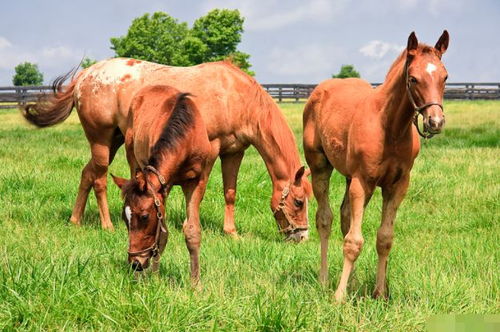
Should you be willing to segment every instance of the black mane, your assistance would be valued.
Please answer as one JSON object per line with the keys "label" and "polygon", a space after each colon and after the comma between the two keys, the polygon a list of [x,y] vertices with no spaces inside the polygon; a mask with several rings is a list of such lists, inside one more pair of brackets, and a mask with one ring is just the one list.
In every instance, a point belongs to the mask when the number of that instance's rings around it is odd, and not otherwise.
{"label": "black mane", "polygon": [[[188,103],[190,94],[188,93],[177,93],[176,99],[172,113],[164,128],[160,137],[151,150],[151,156],[148,163],[154,167],[158,167],[159,157],[162,151],[172,151],[177,145],[180,139],[184,138],[187,130],[193,126],[194,119],[192,106]],[[162,107],[168,107],[169,101],[167,100]]]}

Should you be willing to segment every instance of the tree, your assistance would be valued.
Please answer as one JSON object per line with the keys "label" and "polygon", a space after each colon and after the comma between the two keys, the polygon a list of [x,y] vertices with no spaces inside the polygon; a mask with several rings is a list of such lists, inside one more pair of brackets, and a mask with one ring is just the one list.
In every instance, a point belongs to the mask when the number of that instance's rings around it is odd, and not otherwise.
{"label": "tree", "polygon": [[190,64],[188,58],[183,51],[182,42],[187,36],[189,31],[186,23],[180,23],[175,19],[167,14],[162,12],[156,12],[152,15],[146,14],[141,17],[134,19],[130,27],[126,36],[115,38],[111,38],[112,48],[119,57],[129,57],[156,62],[157,63],[181,66]]}
{"label": "tree", "polygon": [[97,60],[92,59],[88,57],[86,57],[82,60],[81,67],[85,69],[88,68],[94,64],[97,63]]}
{"label": "tree", "polygon": [[37,65],[29,62],[25,62],[20,64],[15,67],[15,74],[13,77],[13,84],[16,86],[38,85],[42,85],[43,81],[43,74],[39,70]]}
{"label": "tree", "polygon": [[162,12],[156,12],[152,15],[146,14],[138,18],[134,19],[125,36],[115,38],[111,38],[112,49],[115,50],[116,56],[129,57],[165,64],[179,66],[188,66],[210,61],[216,61],[232,57],[233,62],[248,73],[253,74],[250,70],[249,55],[237,50],[237,46],[241,40],[244,19],[240,15],[239,10],[216,9],[211,11],[205,16],[198,18],[194,23],[192,29],[189,29],[187,23],[181,22],[167,14]]}
{"label": "tree", "polygon": [[205,16],[198,18],[194,23],[191,31],[192,35],[200,39],[207,47],[207,58],[215,59],[222,56],[226,56],[237,51],[236,50],[237,46],[241,40],[241,34],[243,31],[243,25],[244,19],[240,15],[238,10],[218,9],[214,9]]}
{"label": "tree", "polygon": [[359,72],[355,70],[353,65],[342,65],[340,71],[337,75],[332,75],[332,78],[347,78],[352,77],[359,78],[360,76]]}
{"label": "tree", "polygon": [[204,61],[217,61],[229,58],[236,65],[252,76],[256,74],[248,69],[252,66],[248,61],[250,55],[237,50],[237,46],[241,41],[241,35],[243,31],[244,18],[240,16],[239,10],[219,9],[214,9],[204,16],[199,18],[195,21],[191,30],[191,34],[202,41],[207,47],[207,49]]}

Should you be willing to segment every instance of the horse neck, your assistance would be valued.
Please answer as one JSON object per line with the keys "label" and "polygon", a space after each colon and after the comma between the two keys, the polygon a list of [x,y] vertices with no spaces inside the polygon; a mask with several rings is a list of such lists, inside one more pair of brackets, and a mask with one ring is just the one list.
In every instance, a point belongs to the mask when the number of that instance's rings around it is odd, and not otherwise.
{"label": "horse neck", "polygon": [[[183,149],[175,149],[170,151],[161,151],[156,159],[156,161],[152,166],[156,168],[160,174],[164,177],[167,184],[170,184],[175,181],[175,177],[180,165],[178,162],[184,160],[185,153],[181,151]],[[159,180],[158,182],[157,176],[152,176],[152,182],[157,185],[159,185]]]}
{"label": "horse neck", "polygon": [[404,72],[405,62],[400,59],[400,63],[395,65],[388,74],[386,80],[379,89],[378,96],[381,101],[383,112],[383,127],[386,128],[386,137],[393,140],[406,139],[412,136],[412,121],[414,114],[414,110],[410,103],[408,96],[408,91],[406,87],[406,77]]}
{"label": "horse neck", "polygon": [[256,125],[253,126],[254,132],[252,143],[255,147],[263,159],[265,163],[273,184],[273,188],[274,192],[281,191],[294,177],[296,172],[300,166],[300,160],[297,147],[294,136],[280,110],[272,100],[264,100],[259,109],[255,114],[254,119],[258,119]]}

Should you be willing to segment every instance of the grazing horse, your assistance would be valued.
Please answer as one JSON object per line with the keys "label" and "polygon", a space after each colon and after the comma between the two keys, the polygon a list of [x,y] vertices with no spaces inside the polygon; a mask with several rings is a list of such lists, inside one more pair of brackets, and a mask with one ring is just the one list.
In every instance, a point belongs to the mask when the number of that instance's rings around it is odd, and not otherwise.
{"label": "grazing horse", "polygon": [[102,227],[113,229],[109,214],[106,195],[107,171],[118,149],[124,141],[124,134],[128,128],[127,116],[132,97],[144,85],[164,84],[192,93],[194,101],[201,100],[198,106],[207,130],[212,148],[209,158],[212,162],[219,156],[221,160],[225,202],[224,231],[228,234],[237,235],[234,220],[234,206],[236,195],[236,179],[245,150],[252,144],[263,158],[272,181],[271,208],[279,230],[289,239],[299,241],[308,236],[307,198],[311,191],[306,172],[301,164],[294,136],[280,110],[272,99],[256,81],[228,61],[208,63],[190,67],[172,67],[134,59],[114,58],[98,63],[81,72],[62,90],[62,83],[71,76],[71,72],[54,82],[55,95],[47,96],[36,104],[27,106],[23,114],[29,122],[39,127],[50,126],[61,122],[68,117],[75,105],[90,146],[92,157],[83,170],[77,198],[70,221],[79,226],[89,192],[93,188],[96,194]]}
{"label": "grazing horse", "polygon": [[315,88],[305,107],[303,116],[305,157],[311,170],[313,191],[318,204],[316,223],[321,243],[321,256],[320,281],[325,284],[328,278],[327,258],[328,240],[331,231],[332,213],[329,203],[329,182],[333,167],[346,177],[346,189],[341,208],[341,229],[344,236],[343,252],[344,256],[343,270],[335,295],[337,302],[345,301],[347,282],[355,262],[361,251],[364,241],[361,229],[364,208],[368,203],[376,186],[381,187],[383,196],[382,219],[377,235],[378,266],[374,297],[387,297],[386,273],[387,263],[393,239],[393,226],[397,209],[404,197],[409,184],[410,172],[420,148],[419,135],[415,124],[419,114],[423,115],[425,136],[439,133],[444,123],[442,103],[447,72],[440,59],[448,47],[449,35],[445,30],[434,47],[418,43],[414,32],[409,37],[407,47],[392,65],[383,84],[375,89],[366,81],[359,79],[334,79],[325,81]]}
{"label": "grazing horse", "polygon": [[136,93],[130,107],[126,137],[127,158],[140,167],[131,181],[113,176],[113,180],[121,189],[124,200],[123,217],[128,229],[129,239],[128,261],[135,270],[141,271],[149,266],[149,259],[154,258],[153,268],[157,269],[160,255],[166,245],[168,234],[164,219],[165,213],[165,195],[169,192],[172,185],[181,185],[186,199],[187,217],[183,229],[191,260],[191,278],[196,283],[199,279],[199,256],[201,237],[201,229],[199,219],[199,206],[204,194],[211,166],[207,161],[212,150],[203,121],[197,108],[187,93],[181,93],[172,87],[161,85],[147,86]]}

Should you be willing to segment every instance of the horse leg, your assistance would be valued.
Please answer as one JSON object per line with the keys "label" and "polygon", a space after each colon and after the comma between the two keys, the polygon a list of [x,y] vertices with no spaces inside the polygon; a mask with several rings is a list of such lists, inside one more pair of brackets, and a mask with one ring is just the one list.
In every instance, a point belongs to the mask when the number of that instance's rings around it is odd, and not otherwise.
{"label": "horse leg", "polygon": [[405,195],[409,185],[409,176],[404,177],[394,185],[382,188],[383,201],[381,225],[377,233],[377,240],[376,245],[378,256],[376,283],[375,289],[373,295],[374,298],[383,297],[388,298],[388,289],[386,281],[386,276],[388,257],[393,243],[394,225],[394,221],[396,217],[397,210]]}
{"label": "horse leg", "polygon": [[351,179],[347,178],[346,179],[346,188],[343,200],[341,206],[340,210],[341,222],[341,229],[344,239],[347,234],[349,230],[350,226],[350,212],[349,191],[349,186],[351,182]]}
{"label": "horse leg", "polygon": [[[70,221],[77,225],[81,225],[81,219],[83,215],[90,190],[93,186],[95,192],[99,210],[101,224],[104,229],[113,230],[113,225],[110,218],[106,194],[107,182],[106,176],[108,167],[115,155],[118,148],[123,142],[123,137],[119,131],[115,130],[101,133],[99,141],[93,141],[89,139],[91,147],[91,151],[92,157],[85,167],[82,172],[79,190]],[[93,137],[88,134],[87,137]]]}
{"label": "horse leg", "polygon": [[216,157],[207,161],[207,165],[204,170],[198,181],[191,181],[181,187],[182,188],[186,201],[186,212],[187,216],[183,226],[183,230],[185,237],[186,245],[190,255],[190,267],[192,284],[195,288],[199,288],[200,275],[199,260],[199,256],[201,241],[201,229],[199,211],[200,204],[203,198],[211,169],[216,158]]}
{"label": "horse leg", "polygon": [[304,141],[305,149],[305,155],[309,166],[311,170],[313,193],[318,204],[318,208],[316,214],[316,227],[318,231],[320,239],[321,257],[319,280],[322,285],[326,285],[328,278],[328,263],[327,258],[328,242],[331,231],[331,227],[333,216],[329,201],[329,191],[330,179],[333,168],[324,154],[320,151],[311,147]]}
{"label": "horse leg", "polygon": [[220,155],[224,190],[225,206],[224,226],[223,228],[225,233],[233,236],[237,236],[234,219],[234,207],[236,195],[237,177],[243,156],[244,156],[244,151],[235,153],[221,156]]}
{"label": "horse leg", "polygon": [[361,251],[364,241],[361,228],[364,209],[366,203],[374,189],[368,187],[360,178],[354,177],[351,181],[349,188],[350,217],[350,227],[344,239],[343,251],[344,259],[342,274],[335,294],[335,298],[337,302],[344,302],[346,295],[347,283],[355,262]]}

